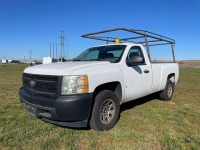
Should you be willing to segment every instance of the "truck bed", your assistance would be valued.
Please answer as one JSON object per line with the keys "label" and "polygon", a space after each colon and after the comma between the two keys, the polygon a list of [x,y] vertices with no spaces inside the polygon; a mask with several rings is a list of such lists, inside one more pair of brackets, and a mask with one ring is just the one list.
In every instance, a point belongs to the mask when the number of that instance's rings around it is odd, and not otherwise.
{"label": "truck bed", "polygon": [[152,75],[152,82],[151,93],[154,93],[160,91],[164,89],[166,84],[168,75],[171,74],[175,74],[175,86],[178,82],[179,76],[179,68],[178,63],[152,63],[151,66],[153,72]]}

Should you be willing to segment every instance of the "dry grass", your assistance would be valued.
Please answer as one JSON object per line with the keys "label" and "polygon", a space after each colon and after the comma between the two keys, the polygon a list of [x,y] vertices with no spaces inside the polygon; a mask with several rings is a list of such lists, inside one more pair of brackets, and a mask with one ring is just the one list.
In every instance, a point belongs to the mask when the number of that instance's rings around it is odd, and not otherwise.
{"label": "dry grass", "polygon": [[180,67],[183,68],[200,68],[200,60],[187,60],[183,61],[178,61]]}

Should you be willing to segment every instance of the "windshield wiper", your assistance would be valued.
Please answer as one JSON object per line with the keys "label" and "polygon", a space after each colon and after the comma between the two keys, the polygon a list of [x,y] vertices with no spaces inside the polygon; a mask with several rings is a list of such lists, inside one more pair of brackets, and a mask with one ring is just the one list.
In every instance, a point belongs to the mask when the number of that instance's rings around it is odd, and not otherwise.
{"label": "windshield wiper", "polygon": [[74,59],[71,61],[83,61],[80,59]]}
{"label": "windshield wiper", "polygon": [[106,60],[99,58],[97,59],[91,59],[87,60],[77,59],[73,59],[73,61],[106,61]]}
{"label": "windshield wiper", "polygon": [[98,58],[96,59],[91,59],[88,61],[106,61],[104,59]]}

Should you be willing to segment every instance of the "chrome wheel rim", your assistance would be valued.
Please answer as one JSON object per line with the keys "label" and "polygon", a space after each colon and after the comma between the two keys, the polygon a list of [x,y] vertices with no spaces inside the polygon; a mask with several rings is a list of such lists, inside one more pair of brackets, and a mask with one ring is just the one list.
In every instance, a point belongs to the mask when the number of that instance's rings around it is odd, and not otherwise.
{"label": "chrome wheel rim", "polygon": [[173,88],[171,84],[168,85],[168,89],[167,93],[168,97],[171,97],[173,92]]}
{"label": "chrome wheel rim", "polygon": [[106,99],[102,104],[100,110],[100,119],[103,124],[108,124],[113,120],[115,113],[116,107],[114,101],[111,99]]}

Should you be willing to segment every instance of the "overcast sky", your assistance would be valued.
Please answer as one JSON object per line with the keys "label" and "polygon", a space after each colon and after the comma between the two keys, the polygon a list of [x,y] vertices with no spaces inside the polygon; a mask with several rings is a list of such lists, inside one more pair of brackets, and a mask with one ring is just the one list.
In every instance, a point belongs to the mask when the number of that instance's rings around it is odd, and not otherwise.
{"label": "overcast sky", "polygon": [[[82,38],[79,35],[91,32],[118,27],[122,27],[148,30],[175,39],[176,43],[175,50],[176,58],[180,60],[187,59],[200,59],[200,0],[167,0],[163,1],[157,0],[139,0],[141,1],[127,0],[120,1],[118,0],[101,0],[97,1],[93,0],[26,0],[0,0],[0,60],[3,57],[7,59],[20,59],[29,58],[28,51],[32,49],[32,59],[41,59],[45,56],[49,56],[49,48],[50,42],[58,45],[58,51],[60,51],[60,42],[59,37],[61,28],[65,30],[65,50],[68,51],[69,58],[75,57],[84,50],[92,46],[99,44],[104,44],[106,43]],[[164,49],[160,54],[160,56],[165,57]],[[68,49],[67,46],[67,40],[68,42]]]}

